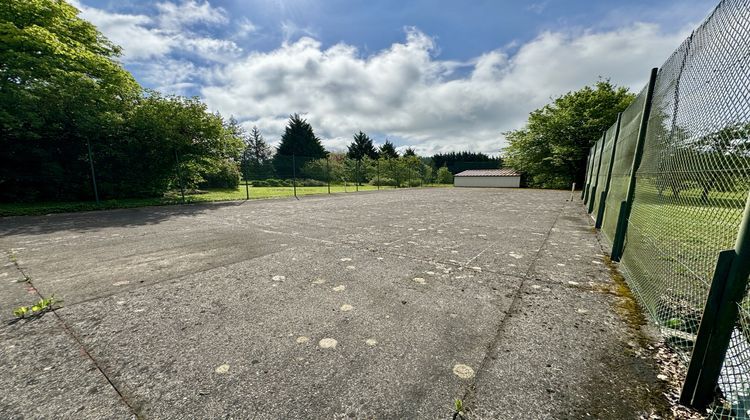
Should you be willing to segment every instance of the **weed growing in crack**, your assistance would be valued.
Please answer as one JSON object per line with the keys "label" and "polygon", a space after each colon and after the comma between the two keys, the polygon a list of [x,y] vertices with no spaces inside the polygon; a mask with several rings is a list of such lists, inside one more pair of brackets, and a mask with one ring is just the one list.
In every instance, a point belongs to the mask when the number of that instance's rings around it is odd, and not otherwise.
{"label": "weed growing in crack", "polygon": [[463,413],[463,409],[464,409],[462,400],[460,399],[455,399],[454,404],[454,413],[452,417],[453,420],[460,419],[464,420]]}
{"label": "weed growing in crack", "polygon": [[63,301],[60,299],[56,299],[53,295],[48,298],[42,298],[35,304],[31,306],[20,306],[13,311],[13,315],[18,319],[25,319],[35,317],[41,317],[45,313],[55,308],[53,306]]}

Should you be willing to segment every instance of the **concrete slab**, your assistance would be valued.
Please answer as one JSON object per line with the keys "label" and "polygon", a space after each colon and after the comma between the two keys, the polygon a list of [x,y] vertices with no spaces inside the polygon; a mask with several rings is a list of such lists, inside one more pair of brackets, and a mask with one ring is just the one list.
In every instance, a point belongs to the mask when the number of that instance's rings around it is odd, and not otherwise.
{"label": "concrete slab", "polygon": [[7,419],[40,418],[98,418],[121,419],[135,418],[133,413],[77,344],[66,332],[61,322],[53,314],[49,313],[42,318],[27,322],[22,321],[0,329],[0,414],[0,418]]}
{"label": "concrete slab", "polygon": [[[38,324],[39,331],[27,336],[13,324],[0,327],[7,340],[32,340],[38,350],[28,353],[9,346],[2,350],[8,366],[43,366],[51,353],[77,379],[56,391],[31,388],[35,409],[26,404],[24,379],[37,371],[15,370],[1,397],[7,414],[31,413],[30,417],[52,417],[85,405],[84,417],[128,418],[132,412],[96,398],[120,392],[136,414],[148,418],[449,418],[454,398],[465,398],[468,408],[494,418],[577,417],[586,413],[633,418],[657,403],[650,400],[637,402],[656,375],[651,366],[628,355],[622,344],[630,330],[611,308],[613,297],[595,292],[611,281],[600,261],[602,252],[579,204],[564,201],[570,194],[558,191],[465,189],[414,189],[321,197],[139,209],[0,220],[0,248],[13,251],[39,291],[65,299],[58,323]],[[7,321],[11,306],[34,301],[27,284],[17,283],[18,271],[11,264],[0,270],[0,304]],[[76,352],[59,351],[60,343],[85,350],[101,369],[88,369]],[[105,389],[92,398],[79,389],[78,377]],[[74,394],[66,406],[61,397],[43,400],[44,393]],[[582,276],[591,281],[569,283]],[[609,396],[624,392],[620,401]],[[583,361],[587,369],[574,370]]]}

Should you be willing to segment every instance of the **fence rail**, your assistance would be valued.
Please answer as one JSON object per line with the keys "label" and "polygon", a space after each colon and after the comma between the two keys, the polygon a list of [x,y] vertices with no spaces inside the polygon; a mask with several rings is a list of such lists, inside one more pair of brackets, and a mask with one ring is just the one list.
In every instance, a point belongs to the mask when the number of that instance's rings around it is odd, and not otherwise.
{"label": "fence rail", "polygon": [[680,46],[652,76],[649,83],[590,150],[585,190],[582,197],[603,235],[612,245],[612,259],[620,262],[620,268],[638,300],[659,328],[666,341],[676,349],[688,367],[680,402],[702,409],[708,407],[711,417],[750,418],[750,293],[746,290],[750,269],[750,66],[750,0],[727,0],[721,2],[712,13]]}

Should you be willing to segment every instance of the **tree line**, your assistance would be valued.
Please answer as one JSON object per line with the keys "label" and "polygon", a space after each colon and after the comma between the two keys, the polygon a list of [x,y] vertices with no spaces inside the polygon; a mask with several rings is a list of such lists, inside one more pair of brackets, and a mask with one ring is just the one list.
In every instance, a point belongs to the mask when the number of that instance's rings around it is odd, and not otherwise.
{"label": "tree line", "polygon": [[376,148],[368,134],[357,132],[345,155],[326,151],[310,124],[297,114],[292,115],[277,148],[270,147],[256,126],[247,133],[236,120],[213,113],[197,98],[168,95],[142,88],[118,61],[122,51],[99,32],[95,26],[79,17],[77,9],[64,1],[48,0],[0,2],[0,149],[0,202],[75,200],[92,199],[94,191],[101,199],[162,196],[166,191],[216,187],[235,188],[241,179],[265,179],[320,175],[321,158],[326,161],[327,179],[361,182],[385,182],[400,186],[415,182],[446,181],[459,167],[454,162],[470,159],[490,163],[491,158],[482,154],[459,153],[420,158],[411,147],[399,154],[394,144],[388,141]]}
{"label": "tree line", "polygon": [[[265,141],[259,129],[255,127],[247,134],[240,132],[240,137],[244,138],[246,146],[240,163],[243,179],[255,181],[301,178],[322,183],[332,183],[350,182],[394,186],[412,186],[427,183],[451,183],[454,174],[468,168],[500,168],[501,160],[482,153],[459,152],[422,157],[418,156],[413,148],[407,147],[401,155],[392,141],[386,139],[381,146],[376,146],[372,138],[362,131],[356,133],[344,153],[326,151],[310,124],[298,114],[290,116],[280,142],[275,151]],[[253,182],[258,185],[267,185],[262,182]],[[311,185],[319,185],[311,181]]]}

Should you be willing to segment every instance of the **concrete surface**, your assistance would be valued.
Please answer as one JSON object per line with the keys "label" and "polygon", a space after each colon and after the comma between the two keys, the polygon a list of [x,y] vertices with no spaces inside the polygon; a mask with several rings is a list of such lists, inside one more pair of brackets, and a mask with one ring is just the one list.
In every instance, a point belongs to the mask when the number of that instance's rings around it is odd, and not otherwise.
{"label": "concrete surface", "polygon": [[[617,301],[599,243],[579,202],[567,202],[568,192],[463,188],[402,190],[276,200],[135,209],[22,218],[0,219],[0,246],[6,254],[0,272],[0,379],[0,418],[451,418],[454,398],[464,399],[468,418],[631,418],[663,409],[655,370],[648,360],[633,356],[639,331],[617,314]],[[63,307],[34,321],[12,323],[12,308],[52,294],[64,300]]]}

